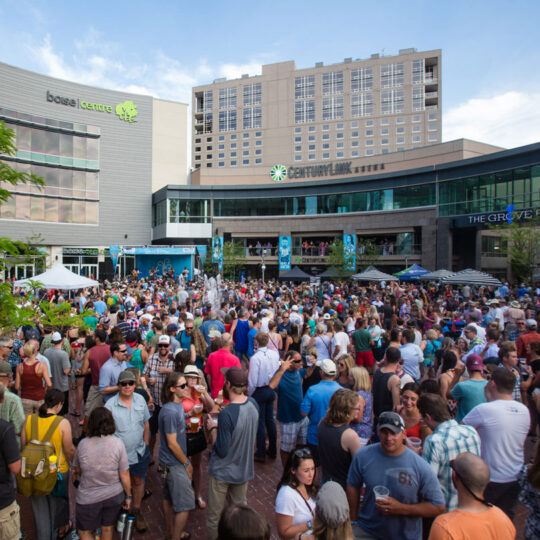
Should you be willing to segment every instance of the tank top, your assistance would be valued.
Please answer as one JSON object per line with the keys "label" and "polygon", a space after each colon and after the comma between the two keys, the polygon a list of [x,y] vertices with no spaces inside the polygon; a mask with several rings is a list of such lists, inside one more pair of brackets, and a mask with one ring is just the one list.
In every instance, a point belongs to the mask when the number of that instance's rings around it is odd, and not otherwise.
{"label": "tank top", "polygon": [[388,381],[391,376],[395,374],[394,372],[386,373],[379,370],[374,373],[372,387],[373,399],[373,406],[375,421],[381,413],[385,411],[392,411],[393,405],[392,395],[388,388]]}
{"label": "tank top", "polygon": [[[409,437],[415,437],[420,438],[420,422],[418,422],[418,423],[405,430],[406,435]],[[398,412],[399,412],[400,416],[403,410],[403,407],[401,407]],[[402,415],[404,421],[405,423],[405,419]]]}
{"label": "tank top", "polygon": [[[68,472],[68,465],[62,447],[62,435],[60,431],[60,427],[57,427],[50,440],[55,449],[55,453],[59,460],[58,472],[63,473]],[[42,416],[38,415],[38,440],[42,440],[51,424],[56,416],[52,414],[50,415]],[[31,434],[31,421],[27,420],[25,427],[25,432],[27,441],[30,440]]]}
{"label": "tank top", "polygon": [[44,399],[45,393],[42,376],[36,372],[39,361],[32,365],[28,365],[27,361],[22,363],[21,388],[21,398],[28,399],[36,401],[40,401]]}
{"label": "tank top", "polygon": [[250,329],[249,325],[249,321],[239,319],[236,326],[235,331],[235,345],[234,349],[237,351],[246,353],[248,349],[248,334]]}
{"label": "tank top", "polygon": [[341,445],[341,438],[344,431],[349,428],[349,424],[337,427],[328,425],[324,420],[320,422],[318,430],[318,449],[320,457],[322,470],[322,479],[323,483],[331,480],[339,483],[345,490],[349,467],[352,460],[350,453],[344,450]]}
{"label": "tank top", "polygon": [[301,340],[297,341],[299,342],[294,342],[294,340],[292,340],[289,346],[289,351],[293,351],[300,352],[301,344]]}
{"label": "tank top", "polygon": [[142,360],[141,353],[141,349],[135,349],[130,363],[135,367],[139,369],[141,376],[144,369],[144,364]]}

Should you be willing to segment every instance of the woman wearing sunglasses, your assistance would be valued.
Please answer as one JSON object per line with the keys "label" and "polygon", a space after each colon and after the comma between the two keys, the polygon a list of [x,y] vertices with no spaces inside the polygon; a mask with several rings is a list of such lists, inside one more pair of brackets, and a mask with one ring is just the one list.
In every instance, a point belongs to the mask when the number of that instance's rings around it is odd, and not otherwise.
{"label": "woman wearing sunglasses", "polygon": [[290,454],[285,467],[283,475],[278,485],[278,491],[275,505],[277,529],[281,540],[289,540],[295,538],[300,534],[311,530],[315,509],[315,498],[318,490],[318,486],[315,481],[315,463],[311,451],[307,448],[296,450]]}

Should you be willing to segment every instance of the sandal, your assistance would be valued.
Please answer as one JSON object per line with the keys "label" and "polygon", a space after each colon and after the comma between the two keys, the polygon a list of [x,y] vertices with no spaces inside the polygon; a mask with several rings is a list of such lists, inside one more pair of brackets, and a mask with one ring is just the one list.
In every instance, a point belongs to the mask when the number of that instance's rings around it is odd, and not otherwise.
{"label": "sandal", "polygon": [[200,496],[201,497],[197,497],[195,502],[196,502],[197,507],[201,509],[205,509],[207,506],[207,505],[203,498]]}

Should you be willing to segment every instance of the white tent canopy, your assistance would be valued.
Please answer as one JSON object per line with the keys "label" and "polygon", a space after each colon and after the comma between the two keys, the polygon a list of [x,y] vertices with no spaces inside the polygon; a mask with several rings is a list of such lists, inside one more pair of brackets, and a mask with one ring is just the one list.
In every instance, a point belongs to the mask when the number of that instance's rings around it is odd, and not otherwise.
{"label": "white tent canopy", "polygon": [[352,279],[356,281],[384,281],[388,282],[393,281],[398,281],[398,279],[394,276],[380,271],[373,266],[370,266],[362,272],[354,275],[353,274]]}
{"label": "white tent canopy", "polygon": [[76,274],[68,270],[63,264],[57,264],[45,272],[34,277],[15,281],[13,285],[16,287],[29,287],[30,281],[39,282],[44,288],[49,289],[74,290],[100,285],[97,281]]}
{"label": "white tent canopy", "polygon": [[501,281],[489,274],[473,269],[466,269],[449,276],[441,279],[441,282],[445,284],[466,284],[480,286],[500,286],[502,285]]}
{"label": "white tent canopy", "polygon": [[422,281],[437,281],[455,274],[456,273],[445,269],[440,269],[433,272],[428,273],[421,276],[418,278]]}

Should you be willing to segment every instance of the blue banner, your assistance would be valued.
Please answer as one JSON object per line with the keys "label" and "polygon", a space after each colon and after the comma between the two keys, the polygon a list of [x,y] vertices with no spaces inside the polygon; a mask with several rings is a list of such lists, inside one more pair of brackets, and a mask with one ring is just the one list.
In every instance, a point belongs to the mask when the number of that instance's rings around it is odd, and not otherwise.
{"label": "blue banner", "polygon": [[223,236],[216,236],[212,238],[212,263],[218,263],[218,270],[223,271],[223,248],[224,240]]}
{"label": "blue banner", "polygon": [[287,271],[291,270],[291,236],[279,236],[279,271]]}
{"label": "blue banner", "polygon": [[116,271],[116,268],[119,256],[121,255],[122,249],[121,251],[121,246],[115,245],[110,245],[109,248],[110,257],[111,257],[113,265],[113,273],[117,272]]}
{"label": "blue banner", "polygon": [[343,245],[344,267],[345,271],[356,271],[356,235],[351,235],[345,234],[343,237]]}

